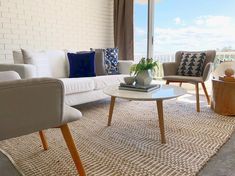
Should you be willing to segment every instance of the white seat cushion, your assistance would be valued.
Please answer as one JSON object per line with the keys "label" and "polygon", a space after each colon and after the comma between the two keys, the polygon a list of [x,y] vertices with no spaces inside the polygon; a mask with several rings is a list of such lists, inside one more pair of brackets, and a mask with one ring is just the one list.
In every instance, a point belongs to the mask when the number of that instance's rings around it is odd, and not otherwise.
{"label": "white seat cushion", "polygon": [[102,89],[108,86],[116,84],[121,84],[119,83],[124,82],[124,79],[122,79],[126,76],[129,76],[127,75],[106,75],[102,76],[93,77],[90,79],[94,80],[95,87],[95,91],[96,90]]}
{"label": "white seat cushion", "polygon": [[92,79],[88,78],[61,78],[60,80],[64,83],[65,93],[65,95],[73,94],[78,93],[90,91],[94,90],[95,86],[94,81]]}

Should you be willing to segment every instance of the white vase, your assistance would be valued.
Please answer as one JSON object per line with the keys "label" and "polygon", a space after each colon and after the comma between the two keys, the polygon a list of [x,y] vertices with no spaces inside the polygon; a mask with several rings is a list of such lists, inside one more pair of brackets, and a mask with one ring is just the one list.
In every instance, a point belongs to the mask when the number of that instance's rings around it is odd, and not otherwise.
{"label": "white vase", "polygon": [[136,76],[136,78],[135,76],[136,84],[143,86],[147,86],[151,84],[152,80],[153,79],[151,70],[146,70],[139,72]]}

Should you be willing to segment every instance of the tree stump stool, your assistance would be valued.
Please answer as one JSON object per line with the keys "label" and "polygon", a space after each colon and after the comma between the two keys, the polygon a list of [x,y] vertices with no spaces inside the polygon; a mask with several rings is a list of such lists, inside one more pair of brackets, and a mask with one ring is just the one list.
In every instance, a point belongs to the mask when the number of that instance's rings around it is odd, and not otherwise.
{"label": "tree stump stool", "polygon": [[212,90],[213,88],[212,95],[211,108],[217,113],[223,115],[235,115],[235,82],[231,82],[219,80],[212,80]]}

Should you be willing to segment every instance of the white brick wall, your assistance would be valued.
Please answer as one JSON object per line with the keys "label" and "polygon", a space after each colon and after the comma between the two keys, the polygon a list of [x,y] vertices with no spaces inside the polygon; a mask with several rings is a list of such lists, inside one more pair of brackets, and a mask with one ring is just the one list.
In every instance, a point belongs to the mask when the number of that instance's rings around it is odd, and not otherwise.
{"label": "white brick wall", "polygon": [[9,63],[13,62],[12,57],[12,50],[21,48],[40,49],[67,49],[86,50],[90,48],[113,47],[113,0],[0,0],[0,63]]}

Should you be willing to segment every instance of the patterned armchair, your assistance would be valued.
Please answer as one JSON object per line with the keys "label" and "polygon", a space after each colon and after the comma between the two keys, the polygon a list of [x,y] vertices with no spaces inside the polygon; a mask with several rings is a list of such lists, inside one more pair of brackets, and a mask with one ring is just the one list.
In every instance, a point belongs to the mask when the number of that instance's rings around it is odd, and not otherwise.
{"label": "patterned armchair", "polygon": [[[171,82],[179,82],[181,87],[182,83],[190,83],[195,85],[196,93],[196,106],[197,112],[200,112],[199,93],[199,84],[201,84],[207,99],[208,104],[210,104],[210,99],[205,85],[204,82],[209,79],[209,77],[213,67],[213,63],[216,55],[216,51],[212,50],[207,50],[209,51],[201,52],[180,51],[177,51],[175,55],[175,62],[163,63],[163,69],[164,75],[163,80],[166,80],[166,84],[168,84]],[[199,64],[199,59],[198,62],[190,63],[190,61],[193,57],[193,59],[197,59],[195,55],[197,55],[201,53],[205,53],[205,59],[202,66],[201,65],[201,70],[198,72],[194,71],[198,69],[190,69],[191,64],[195,66],[197,64]],[[186,57],[189,57],[185,59],[187,59],[188,63],[182,63],[184,58],[183,59],[185,53],[191,53]],[[186,66],[185,67],[184,69],[192,70],[190,72],[190,73],[186,71],[182,71],[182,65]],[[201,57],[203,56],[198,56]]]}

